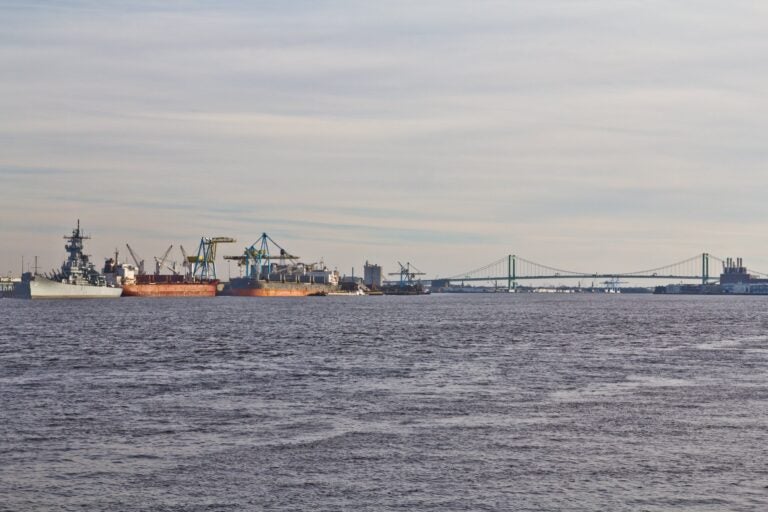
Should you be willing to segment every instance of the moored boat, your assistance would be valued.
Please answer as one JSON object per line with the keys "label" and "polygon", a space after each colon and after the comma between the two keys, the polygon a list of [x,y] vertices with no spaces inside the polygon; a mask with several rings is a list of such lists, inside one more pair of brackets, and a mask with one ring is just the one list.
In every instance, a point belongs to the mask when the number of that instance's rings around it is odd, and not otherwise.
{"label": "moored boat", "polygon": [[50,275],[44,275],[28,272],[23,275],[21,282],[15,283],[11,297],[28,299],[79,298],[117,298],[123,293],[121,288],[107,283],[105,276],[97,270],[87,254],[82,253],[84,246],[83,241],[90,238],[81,232],[79,219],[76,226],[71,235],[63,237],[68,241],[64,248],[69,254],[67,260],[61,265],[61,270]]}
{"label": "moored boat", "polygon": [[328,269],[322,262],[310,264],[299,262],[298,256],[292,255],[272,240],[267,234],[263,233],[260,239],[249,247],[239,256],[225,256],[225,259],[236,260],[243,270],[244,276],[233,278],[223,288],[222,295],[249,297],[297,297],[327,294],[340,291],[340,277],[337,271]]}
{"label": "moored boat", "polygon": [[233,278],[224,288],[222,294],[226,295],[246,297],[297,297],[318,295],[326,295],[339,289],[337,286],[322,283],[269,281],[256,279],[242,278]]}
{"label": "moored boat", "polygon": [[161,258],[156,258],[155,274],[144,274],[144,260],[139,259],[128,244],[126,245],[136,265],[125,263],[121,264],[117,263],[117,256],[105,264],[105,274],[123,287],[123,296],[134,297],[214,297],[220,284],[215,272],[215,259],[216,245],[222,243],[233,243],[235,239],[227,237],[216,237],[212,238],[202,237],[197,255],[188,256],[182,245],[180,248],[183,256],[184,273],[180,274],[176,272],[176,265],[166,267],[174,274],[161,274],[172,245]]}
{"label": "moored boat", "polygon": [[164,275],[157,276],[152,275],[148,276],[138,276],[134,282],[123,284],[123,296],[150,297],[212,297],[216,295],[218,280],[196,281],[185,281],[184,276]]}

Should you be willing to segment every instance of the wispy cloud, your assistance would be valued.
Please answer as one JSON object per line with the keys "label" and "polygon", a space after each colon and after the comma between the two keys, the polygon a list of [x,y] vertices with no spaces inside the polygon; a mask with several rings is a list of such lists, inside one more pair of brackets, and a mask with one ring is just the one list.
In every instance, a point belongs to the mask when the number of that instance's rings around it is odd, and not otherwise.
{"label": "wispy cloud", "polygon": [[[568,248],[574,263],[621,258],[643,260],[643,251],[675,258],[687,248],[722,244],[768,265],[758,234],[763,227],[766,151],[763,138],[768,120],[765,19],[768,7],[752,2],[624,2],[430,1],[377,4],[333,1],[136,3],[120,6],[102,2],[0,2],[0,186],[11,194],[0,206],[0,235],[14,242],[0,250],[0,263],[17,260],[17,247],[41,253],[51,241],[26,237],[36,226],[63,223],[62,216],[89,218],[106,237],[104,249],[127,236],[150,245],[218,230],[244,238],[275,230],[346,268],[366,257],[397,258],[403,251],[434,264],[433,272],[452,273],[457,265],[475,266],[513,249],[545,257]],[[446,245],[456,247],[462,258],[445,258]]]}

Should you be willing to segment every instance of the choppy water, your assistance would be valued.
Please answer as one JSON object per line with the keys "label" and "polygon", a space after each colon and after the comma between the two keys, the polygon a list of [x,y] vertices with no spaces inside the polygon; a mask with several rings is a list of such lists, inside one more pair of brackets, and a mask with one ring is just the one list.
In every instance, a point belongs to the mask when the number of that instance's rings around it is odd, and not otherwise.
{"label": "choppy water", "polygon": [[161,510],[165,511],[334,510],[587,510],[767,510],[768,494],[768,297],[552,296],[489,294],[415,297],[334,297],[295,299],[142,299],[34,302],[0,299],[0,510]]}

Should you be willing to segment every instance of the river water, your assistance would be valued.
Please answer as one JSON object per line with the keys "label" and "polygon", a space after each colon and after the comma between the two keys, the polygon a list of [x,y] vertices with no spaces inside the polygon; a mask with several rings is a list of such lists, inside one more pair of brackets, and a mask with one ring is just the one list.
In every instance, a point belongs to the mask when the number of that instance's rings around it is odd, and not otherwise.
{"label": "river water", "polygon": [[0,510],[221,511],[258,510],[364,511],[599,510],[653,511],[768,510],[768,297],[705,297],[604,295],[466,294],[411,297],[322,297],[299,299],[132,299],[89,301],[0,301]]}

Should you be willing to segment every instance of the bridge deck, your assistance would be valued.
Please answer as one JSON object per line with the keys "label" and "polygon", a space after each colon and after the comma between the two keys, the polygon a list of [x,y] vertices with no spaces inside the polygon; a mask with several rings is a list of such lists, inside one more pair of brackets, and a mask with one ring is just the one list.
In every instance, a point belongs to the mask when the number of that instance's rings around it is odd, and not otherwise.
{"label": "bridge deck", "polygon": [[[518,281],[522,280],[565,279],[667,279],[690,280],[702,280],[703,276],[680,275],[668,274],[640,275],[630,274],[554,274],[550,275],[528,276],[507,276],[507,275],[495,277],[470,277],[458,278],[456,277],[444,279],[451,282],[470,281],[504,281],[509,280]],[[712,281],[717,281],[717,279],[710,276],[706,277]]]}

